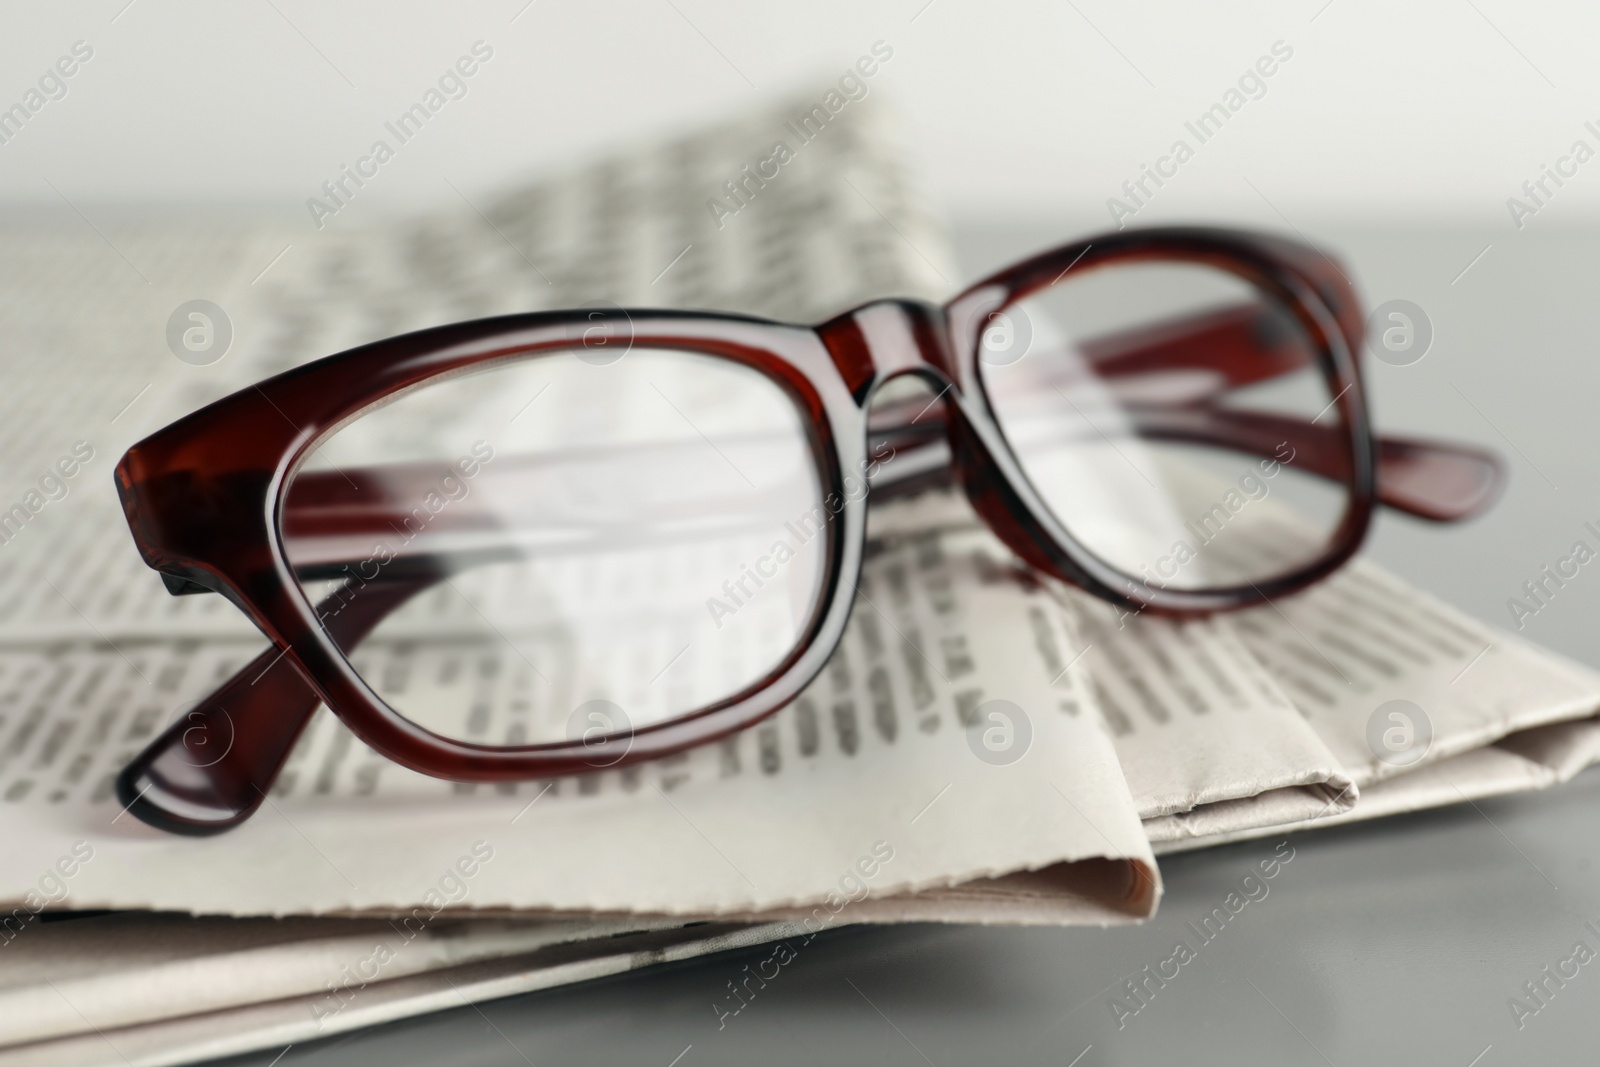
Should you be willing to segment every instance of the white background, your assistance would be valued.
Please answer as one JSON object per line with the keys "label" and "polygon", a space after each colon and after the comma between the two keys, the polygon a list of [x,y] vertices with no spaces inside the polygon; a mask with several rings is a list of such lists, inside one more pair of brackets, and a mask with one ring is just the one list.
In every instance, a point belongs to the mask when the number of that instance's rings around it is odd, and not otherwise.
{"label": "white background", "polygon": [[[1279,39],[1295,56],[1159,196],[1138,222],[1225,217],[1305,227],[1323,219],[1439,221],[1512,228],[1505,199],[1565,151],[1600,113],[1600,80],[1593,63],[1600,13],[1592,4],[1460,0],[1397,4],[1355,0],[1198,4],[1177,2],[902,0],[756,4],[731,0],[645,0],[608,4],[553,0],[434,4],[244,0],[234,3],[97,0],[67,5],[7,4],[0,44],[0,102],[9,106],[78,38],[93,44],[96,56],[0,155],[0,201],[46,203],[91,201],[261,201],[296,211],[341,164],[350,162],[475,39],[492,44],[496,57],[361,198],[365,205],[438,198],[444,176],[465,189],[491,189],[626,142],[709,120],[838,71],[881,38],[896,52],[872,86],[908,111],[930,188],[957,215],[1060,216],[1092,227],[1109,220],[1104,202]],[[1600,213],[1600,159],[1579,172],[1530,226],[1582,221]]]}

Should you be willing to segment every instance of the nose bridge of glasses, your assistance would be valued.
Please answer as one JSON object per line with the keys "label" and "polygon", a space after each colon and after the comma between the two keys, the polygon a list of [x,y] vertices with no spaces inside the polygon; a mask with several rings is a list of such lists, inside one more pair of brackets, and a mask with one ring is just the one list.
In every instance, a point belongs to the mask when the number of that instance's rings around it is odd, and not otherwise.
{"label": "nose bridge of glasses", "polygon": [[942,390],[953,380],[945,319],[941,309],[925,302],[901,299],[876,301],[842,314],[817,329],[857,402],[865,405],[877,387],[888,381],[911,373],[925,378],[936,390]]}

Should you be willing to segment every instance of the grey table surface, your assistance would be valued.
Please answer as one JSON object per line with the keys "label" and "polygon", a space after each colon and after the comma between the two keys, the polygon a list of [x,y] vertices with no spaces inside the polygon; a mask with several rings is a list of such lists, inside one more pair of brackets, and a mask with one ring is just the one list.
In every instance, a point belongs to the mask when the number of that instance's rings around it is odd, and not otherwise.
{"label": "grey table surface", "polygon": [[[1120,980],[1167,957],[1189,923],[1210,912],[1277,843],[1277,838],[1164,859],[1165,896],[1157,917],[1137,929],[1021,929],[926,925],[844,929],[822,936],[720,1031],[711,1004],[752,955],[719,957],[408,1020],[287,1052],[280,1067],[338,1064],[633,1064],[687,1067],[727,1063],[962,1064],[1410,1064],[1477,1065],[1594,1062],[1600,1029],[1600,957],[1518,1022],[1508,1002],[1583,943],[1600,951],[1600,878],[1600,771],[1553,790],[1293,836],[1294,862],[1134,1016],[1118,1020],[1109,1002]],[[1368,552],[1383,564],[1495,626],[1513,625],[1506,601],[1600,518],[1600,462],[1594,451],[1600,360],[1594,359],[1600,231],[1316,227],[1317,239],[1342,255],[1371,305],[1401,297],[1422,306],[1436,333],[1427,357],[1407,367],[1368,363],[1380,427],[1476,440],[1504,450],[1512,466],[1512,486],[1493,514],[1459,530],[1394,519],[1380,519]],[[1530,620],[1523,635],[1591,665],[1600,665],[1600,569],[1585,570]],[[969,276],[1076,231],[1053,225],[969,228],[958,241]],[[281,1050],[230,1061],[266,1067]]]}

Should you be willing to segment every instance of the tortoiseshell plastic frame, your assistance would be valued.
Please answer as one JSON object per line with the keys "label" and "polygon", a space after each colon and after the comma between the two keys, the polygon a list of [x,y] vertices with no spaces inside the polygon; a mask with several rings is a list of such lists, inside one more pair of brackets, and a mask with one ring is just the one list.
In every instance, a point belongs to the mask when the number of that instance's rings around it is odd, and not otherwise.
{"label": "tortoiseshell plastic frame", "polygon": [[[1055,249],[985,279],[941,307],[903,299],[873,302],[812,329],[726,313],[627,311],[634,346],[712,354],[753,368],[785,387],[809,426],[822,489],[844,503],[829,529],[821,599],[799,645],[765,677],[739,694],[680,718],[634,730],[622,763],[661,757],[748,727],[790,702],[820,670],[840,639],[855,597],[865,537],[867,500],[846,492],[842,472],[861,470],[868,455],[868,405],[880,384],[899,375],[919,375],[945,397],[944,428],[956,477],[976,510],[1005,544],[1029,564],[1128,610],[1184,615],[1239,608],[1294,592],[1331,573],[1359,549],[1377,500],[1374,446],[1357,359],[1363,319],[1350,283],[1320,251],[1275,237],[1206,227],[1127,230]],[[1295,572],[1255,585],[1209,591],[1138,586],[1085,550],[1054,517],[1026,478],[994,418],[980,379],[978,345],[989,315],[1069,273],[1132,260],[1201,262],[1241,276],[1292,309],[1315,352],[1339,415],[1335,466],[1347,472],[1348,506],[1323,555]],[[436,735],[399,715],[357,674],[343,651],[428,580],[393,579],[384,593],[325,627],[287,562],[283,532],[285,500],[296,471],[319,441],[381,402],[446,375],[574,346],[592,310],[512,315],[422,330],[321,359],[235,393],[157,432],[129,449],[115,470],[118,490],[139,551],[175,592],[213,589],[237,604],[273,643],[251,693],[239,676],[221,693],[254,698],[285,700],[283,728],[230,739],[230,750],[215,764],[180,766],[170,757],[187,724],[170,727],[118,780],[119,797],[141,820],[191,835],[219,832],[249,817],[275,777],[312,709],[306,684],[366,745],[419,772],[464,781],[515,780],[593,771],[595,765],[582,741],[493,748]]]}

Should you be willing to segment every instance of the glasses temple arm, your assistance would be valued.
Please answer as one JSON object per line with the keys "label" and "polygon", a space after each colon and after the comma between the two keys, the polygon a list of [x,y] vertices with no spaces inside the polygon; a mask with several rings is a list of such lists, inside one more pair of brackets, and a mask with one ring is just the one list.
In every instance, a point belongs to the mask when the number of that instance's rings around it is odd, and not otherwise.
{"label": "glasses temple arm", "polygon": [[1217,378],[1214,393],[1268,380],[1305,368],[1308,359],[1300,333],[1272,309],[1255,301],[1170,318],[1162,321],[1076,341],[1076,355],[1090,365],[1095,376],[1106,381],[1184,371],[1202,371]]}
{"label": "glasses temple arm", "polygon": [[[1340,429],[1292,416],[1203,405],[1176,409],[1130,408],[1128,412],[1139,435],[1150,440],[1179,440],[1246,453],[1335,482],[1347,479],[1347,439]],[[1436,523],[1459,521],[1482,512],[1492,503],[1504,482],[1502,461],[1491,451],[1463,446],[1399,438],[1381,438],[1377,443],[1378,498],[1381,504]]]}
{"label": "glasses temple arm", "polygon": [[[422,537],[393,536],[407,515],[405,504],[427,486],[432,470],[425,464],[398,464],[372,468],[302,474],[291,493],[283,523],[298,577],[307,580],[343,577],[370,551],[374,537],[403,543],[380,569],[384,579],[405,579],[523,557],[531,551],[550,556],[636,543],[643,539],[663,543],[704,530],[698,524],[684,531],[576,514],[564,517],[557,508],[546,508],[524,528],[480,504],[482,496],[468,497],[429,517]],[[1128,421],[1126,432],[1149,439],[1190,441],[1270,461],[1283,461],[1282,445],[1296,457],[1293,468],[1330,481],[1345,481],[1346,437],[1339,428],[1312,420],[1200,403],[1177,405],[1131,404],[1118,408],[1112,419]],[[1384,506],[1433,522],[1454,522],[1479,514],[1492,503],[1504,481],[1501,459],[1489,450],[1441,442],[1391,437],[1377,441],[1378,499]],[[873,500],[882,503],[949,482],[945,410],[917,400],[874,412],[871,428]],[[535,496],[552,461],[501,467],[496,473],[523,497]],[[565,541],[537,546],[517,540],[541,522],[564,524]],[[736,523],[742,498],[696,500],[699,518],[722,514]]]}
{"label": "glasses temple arm", "polygon": [[[1456,443],[1390,436],[1377,439],[1377,491],[1380,504],[1430,522],[1459,522],[1482,513],[1494,502],[1505,483],[1504,461],[1491,450]],[[1170,408],[1154,405],[1130,405],[1118,414],[1133,421],[1133,433],[1150,439],[1189,440],[1273,461],[1281,443],[1295,449],[1295,467],[1329,480],[1343,480],[1344,435],[1341,430],[1303,419],[1203,404]],[[939,404],[914,421],[894,419],[897,413],[909,416],[925,411],[920,401],[884,411],[886,417],[873,423],[873,447],[887,443],[895,449],[893,461],[883,465],[879,478],[873,479],[873,500],[880,502],[950,481],[939,457],[944,456],[945,414]]]}
{"label": "glasses temple arm", "polygon": [[[116,793],[125,810],[158,829],[195,837],[223,833],[247,819],[262,803],[322,699],[285,652],[271,646],[151,742],[115,779]],[[342,648],[350,649],[390,613],[446,576],[442,571],[364,585],[355,596],[346,589],[331,594],[319,607],[338,601],[342,609],[323,620],[330,635]]]}

